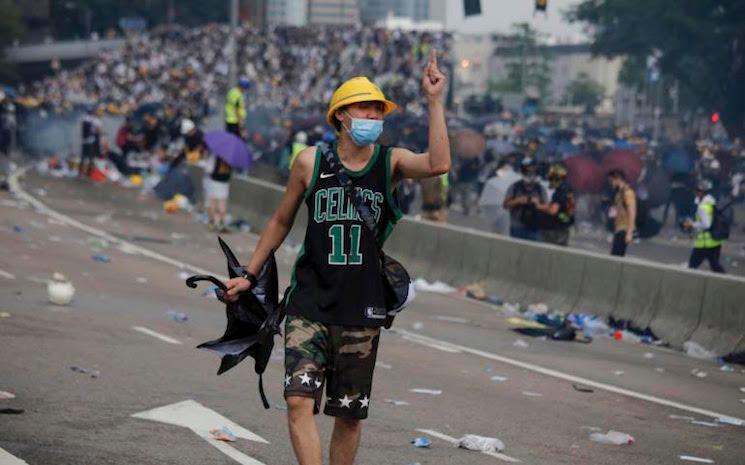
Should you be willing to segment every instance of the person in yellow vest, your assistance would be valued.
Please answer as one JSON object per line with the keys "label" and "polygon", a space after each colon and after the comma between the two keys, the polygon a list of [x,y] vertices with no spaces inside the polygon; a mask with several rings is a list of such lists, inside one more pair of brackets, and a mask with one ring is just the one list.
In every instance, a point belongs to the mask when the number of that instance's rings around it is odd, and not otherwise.
{"label": "person in yellow vest", "polygon": [[707,180],[702,180],[698,182],[695,192],[697,208],[695,221],[686,220],[683,225],[684,229],[695,232],[694,246],[689,261],[689,268],[696,269],[701,265],[704,260],[708,260],[711,271],[718,273],[726,273],[720,262],[721,248],[723,241],[714,239],[711,232],[711,227],[713,222],[716,200],[710,193],[713,187],[711,181]]}
{"label": "person in yellow vest", "polygon": [[308,147],[307,142],[307,135],[304,131],[300,131],[295,134],[294,140],[291,146],[291,149],[289,163],[289,168],[291,169],[295,160],[299,154],[302,150]]}
{"label": "person in yellow vest", "polygon": [[245,97],[244,93],[250,88],[250,81],[243,77],[239,79],[237,86],[231,88],[227,93],[224,110],[225,114],[225,130],[242,138],[242,129],[245,123],[246,117]]}

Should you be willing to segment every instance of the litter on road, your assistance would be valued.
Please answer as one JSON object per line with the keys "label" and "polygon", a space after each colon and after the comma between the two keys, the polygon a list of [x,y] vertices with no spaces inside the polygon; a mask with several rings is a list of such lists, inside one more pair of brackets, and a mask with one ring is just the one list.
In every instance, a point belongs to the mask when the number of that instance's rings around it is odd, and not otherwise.
{"label": "litter on road", "polygon": [[699,344],[693,341],[687,341],[683,344],[683,348],[687,355],[690,357],[698,359],[714,359],[716,356],[716,354],[706,349]]}
{"label": "litter on road", "polygon": [[698,378],[705,378],[709,375],[706,372],[702,371],[697,368],[695,368],[689,373],[694,376]]}
{"label": "litter on road", "polygon": [[577,383],[573,383],[573,388],[577,391],[585,393],[593,393],[595,390],[587,386]]}
{"label": "litter on road", "polygon": [[725,372],[733,373],[736,370],[732,367],[727,365],[723,365],[720,367],[720,371]]}
{"label": "litter on road", "polygon": [[723,424],[735,426],[745,426],[745,421],[736,418],[730,417],[717,417],[716,421]]}
{"label": "litter on road", "polygon": [[387,403],[392,404],[395,406],[407,406],[411,405],[409,402],[405,401],[390,399],[385,399],[384,402]]}
{"label": "litter on road", "polygon": [[442,390],[429,389],[419,388],[414,388],[409,390],[409,392],[421,394],[434,395],[440,395],[442,394]]}
{"label": "litter on road", "polygon": [[702,463],[715,463],[713,460],[704,458],[694,457],[696,456],[680,455],[680,460],[693,462]]}
{"label": "litter on road", "polygon": [[137,283],[142,284],[146,284],[148,281],[148,279],[144,277],[137,277],[136,280]]}
{"label": "litter on road", "polygon": [[616,445],[629,445],[634,443],[634,438],[626,433],[611,430],[606,433],[596,432],[590,434],[590,440],[599,443],[603,444]]}
{"label": "litter on road", "polygon": [[496,382],[500,382],[500,383],[505,381],[509,378],[503,376],[495,375],[490,378],[491,380]]}
{"label": "litter on road", "polygon": [[13,399],[16,397],[15,394],[12,393],[7,391],[0,391],[0,400],[6,400]]}
{"label": "litter on road", "polygon": [[189,316],[185,313],[172,310],[171,310],[167,312],[167,316],[173,321],[181,322],[185,322],[189,320]]}
{"label": "litter on road", "polygon": [[624,375],[625,372],[621,370],[616,370],[612,373],[616,376],[620,376]]}
{"label": "litter on road", "polygon": [[15,414],[15,415],[24,413],[25,409],[9,408],[4,408],[0,409],[0,414]]}
{"label": "litter on road", "polygon": [[375,366],[380,368],[387,369],[392,369],[392,365],[381,362],[376,362]]}
{"label": "litter on road", "polygon": [[214,429],[210,431],[214,439],[221,441],[228,442],[236,442],[237,439],[234,433],[226,426],[225,426],[220,429]]}
{"label": "litter on road", "polygon": [[70,368],[73,372],[90,375],[92,378],[96,378],[100,376],[100,372],[99,370],[91,369],[75,366],[71,366]]}
{"label": "litter on road", "polygon": [[456,445],[457,447],[465,449],[483,452],[500,452],[504,450],[505,446],[503,442],[496,438],[479,436],[477,435],[466,435],[459,439]]}
{"label": "litter on road", "polygon": [[524,391],[523,390],[522,395],[529,397],[543,397],[543,394],[529,391]]}
{"label": "litter on road", "polygon": [[52,280],[47,283],[48,300],[54,304],[63,306],[69,304],[73,298],[75,293],[75,289],[73,285],[63,274],[57,272],[53,274]]}
{"label": "litter on road", "polygon": [[431,283],[422,278],[417,278],[414,282],[414,287],[416,291],[419,291],[435,293],[454,293],[457,289],[445,283],[440,281],[436,281]]}
{"label": "litter on road", "polygon": [[521,339],[518,339],[514,341],[512,345],[519,348],[528,348],[529,346],[529,344],[525,341]]}
{"label": "litter on road", "polygon": [[107,255],[95,255],[91,257],[94,261],[102,263],[110,263],[112,258]]}
{"label": "litter on road", "polygon": [[422,436],[424,437],[418,437],[411,441],[411,442],[415,447],[420,448],[428,448],[430,447],[432,443],[430,439],[426,437]]}
{"label": "litter on road", "polygon": [[642,356],[646,359],[650,359],[654,358],[655,355],[653,353],[647,352]]}
{"label": "litter on road", "polygon": [[0,312],[0,318],[8,318],[12,315],[10,313],[6,312]]}

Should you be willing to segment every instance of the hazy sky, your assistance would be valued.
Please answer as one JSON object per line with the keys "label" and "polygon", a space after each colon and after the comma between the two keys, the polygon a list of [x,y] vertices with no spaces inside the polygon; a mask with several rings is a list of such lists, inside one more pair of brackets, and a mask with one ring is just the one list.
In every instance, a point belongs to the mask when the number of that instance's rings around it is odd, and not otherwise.
{"label": "hazy sky", "polygon": [[585,37],[581,26],[568,24],[563,18],[562,12],[570,6],[577,4],[580,0],[548,0],[548,7],[547,14],[539,13],[533,15],[534,7],[534,0],[481,0],[482,12],[481,16],[471,16],[467,20],[464,16],[462,0],[447,0],[447,16],[446,25],[447,29],[467,33],[508,32],[511,24],[518,22],[529,22],[537,29],[551,34],[559,38],[571,38],[576,41]]}

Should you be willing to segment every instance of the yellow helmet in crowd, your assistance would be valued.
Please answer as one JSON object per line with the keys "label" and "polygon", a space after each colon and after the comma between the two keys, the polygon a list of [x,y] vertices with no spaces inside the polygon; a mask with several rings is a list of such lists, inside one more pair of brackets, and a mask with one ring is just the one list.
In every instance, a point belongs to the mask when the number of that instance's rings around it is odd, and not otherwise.
{"label": "yellow helmet in crowd", "polygon": [[384,116],[392,112],[397,108],[396,104],[386,99],[384,93],[366,77],[354,77],[341,84],[334,92],[332,96],[327,114],[327,122],[334,127],[334,113],[339,109],[347,105],[360,102],[371,101],[378,101],[383,103],[384,107]]}
{"label": "yellow helmet in crowd", "polygon": [[560,181],[566,178],[567,174],[567,169],[560,165],[554,165],[550,167],[547,177],[549,181]]}

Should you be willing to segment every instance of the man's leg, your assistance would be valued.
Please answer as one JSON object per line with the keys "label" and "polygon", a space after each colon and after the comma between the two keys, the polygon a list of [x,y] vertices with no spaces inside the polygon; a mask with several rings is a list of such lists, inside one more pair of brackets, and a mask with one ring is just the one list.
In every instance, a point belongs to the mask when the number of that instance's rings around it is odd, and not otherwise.
{"label": "man's leg", "polygon": [[713,248],[706,249],[707,260],[708,259],[711,270],[716,273],[725,273],[724,269],[720,262],[721,246]]}
{"label": "man's leg", "polygon": [[360,420],[350,418],[336,417],[330,445],[330,465],[353,465],[359,446],[361,434],[361,424]]}
{"label": "man's leg", "polygon": [[705,256],[704,249],[697,248],[693,248],[690,256],[689,261],[688,267],[692,269],[696,269],[700,266],[703,261]]}
{"label": "man's leg", "polygon": [[299,465],[322,465],[322,452],[318,430],[314,417],[313,419],[315,399],[313,398],[297,396],[288,396],[286,400],[288,408],[288,424],[290,437],[294,452],[298,461]]}

